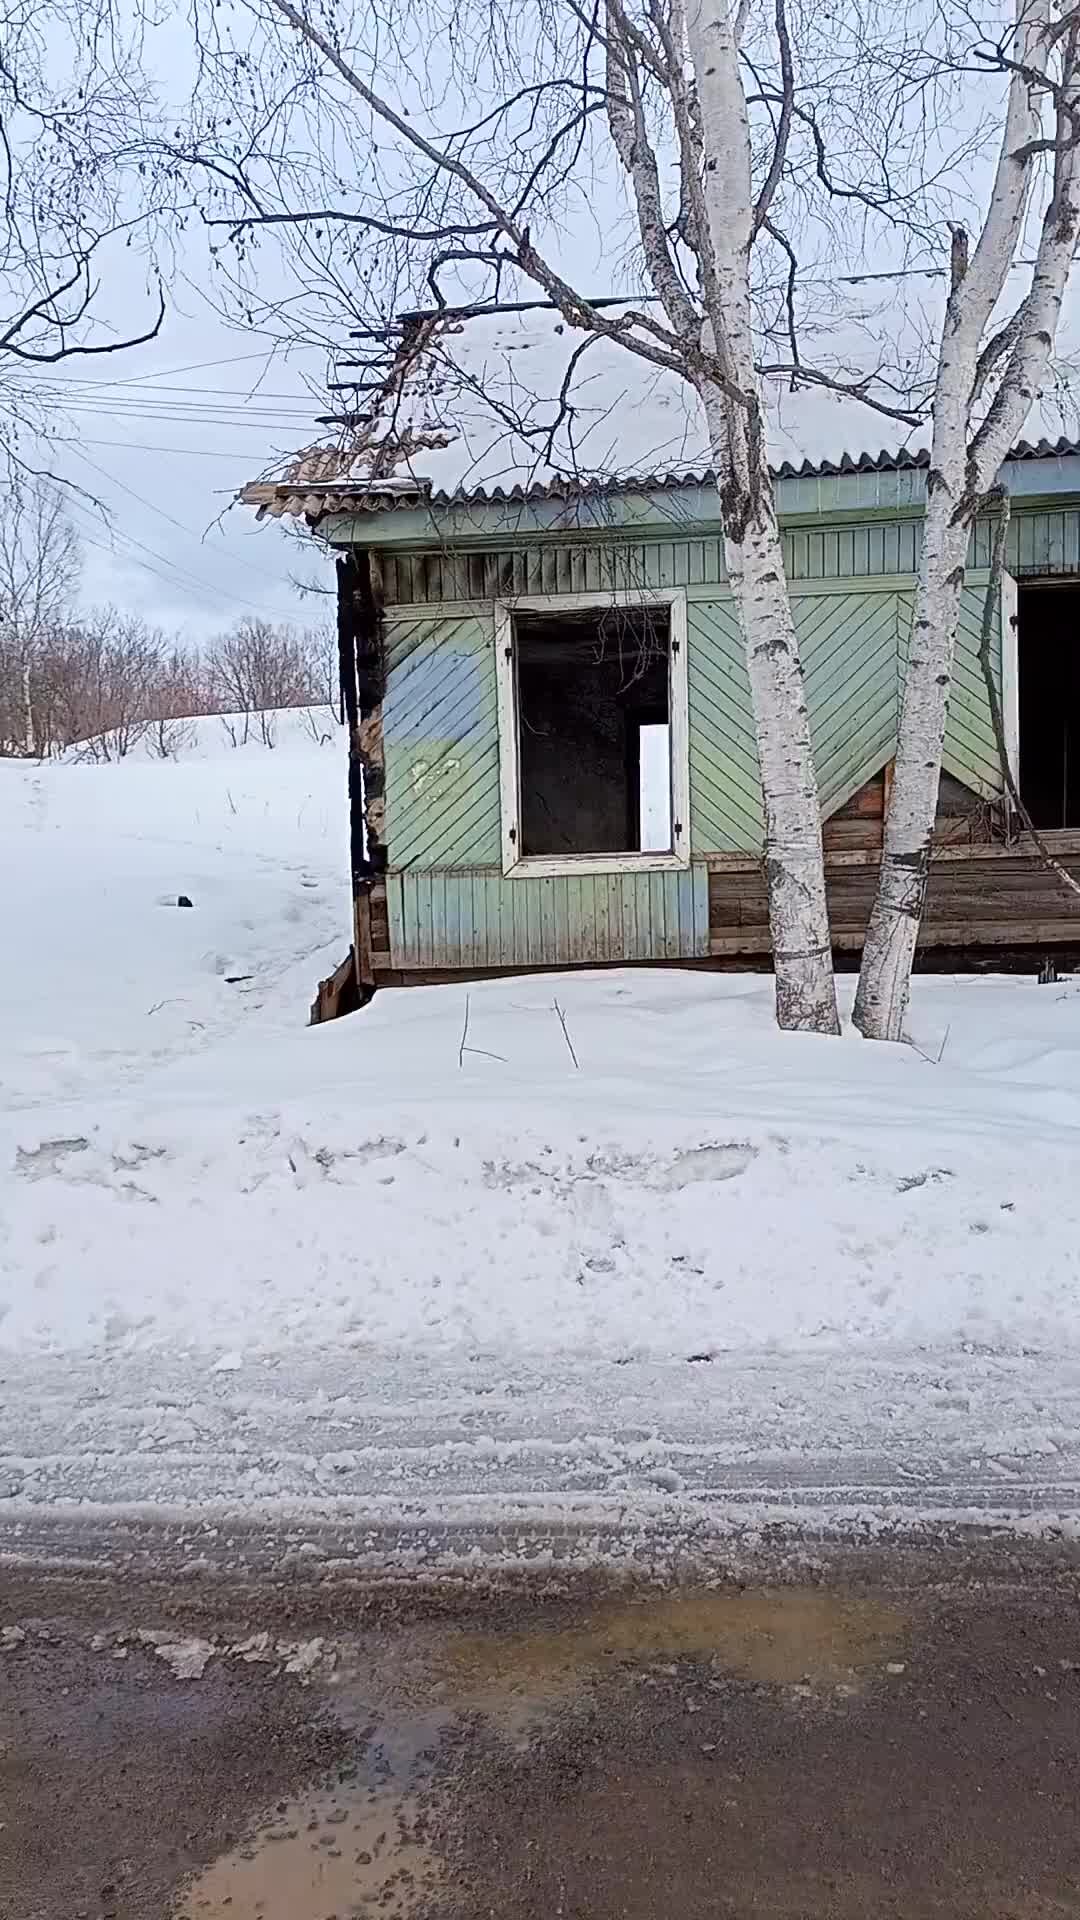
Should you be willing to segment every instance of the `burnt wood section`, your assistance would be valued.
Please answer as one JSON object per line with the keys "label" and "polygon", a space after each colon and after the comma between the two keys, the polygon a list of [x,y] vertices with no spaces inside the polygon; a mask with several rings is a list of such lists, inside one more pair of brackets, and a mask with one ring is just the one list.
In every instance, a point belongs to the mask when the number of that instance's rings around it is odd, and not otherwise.
{"label": "burnt wood section", "polygon": [[314,1025],[338,1018],[357,1009],[360,1003],[354,953],[352,948],[331,975],[319,983],[316,996],[310,1011],[310,1024]]}
{"label": "burnt wood section", "polygon": [[[379,568],[377,558],[364,549],[352,549],[338,556],[338,643],[341,705],[349,730],[348,800],[350,815],[351,878],[353,902],[353,965],[360,1004],[370,997],[377,983],[375,931],[372,922],[372,893],[386,866],[382,705],[385,688],[385,663]],[[385,886],[383,890],[383,921],[385,926]]]}

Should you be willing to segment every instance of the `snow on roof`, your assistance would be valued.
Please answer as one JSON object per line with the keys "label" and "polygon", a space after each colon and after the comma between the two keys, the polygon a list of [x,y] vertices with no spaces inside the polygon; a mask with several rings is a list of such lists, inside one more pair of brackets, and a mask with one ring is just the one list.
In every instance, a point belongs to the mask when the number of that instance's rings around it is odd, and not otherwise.
{"label": "snow on roof", "polygon": [[[419,377],[393,403],[387,435],[345,431],[340,445],[309,449],[283,476],[246,487],[240,497],[263,514],[309,516],[335,510],[564,497],[586,491],[623,492],[698,486],[712,481],[707,440],[696,395],[685,382],[605,339],[592,339],[566,326],[556,314],[470,317],[442,337]],[[766,387],[770,455],[776,477],[891,470],[926,465],[928,429],[893,424],[858,400],[818,387],[790,391],[790,382],[773,379]],[[1022,442],[1013,458],[1036,458],[1078,451],[1077,441]],[[1062,432],[1061,411],[1049,399],[1035,419],[1037,429]],[[869,428],[884,426],[892,444],[876,452],[843,450],[865,444]],[[391,440],[402,448],[396,459],[386,451]]]}

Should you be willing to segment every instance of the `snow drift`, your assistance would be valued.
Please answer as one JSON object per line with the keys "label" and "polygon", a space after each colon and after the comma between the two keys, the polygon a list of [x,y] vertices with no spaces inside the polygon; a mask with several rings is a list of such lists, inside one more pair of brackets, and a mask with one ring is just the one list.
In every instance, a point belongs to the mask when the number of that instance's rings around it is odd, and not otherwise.
{"label": "snow drift", "polygon": [[236,750],[200,726],[190,757],[92,767],[0,765],[0,816],[9,928],[0,956],[3,1205],[0,1220],[0,1509],[7,1474],[10,1513],[58,1500],[326,1504],[404,1511],[411,1499],[598,1503],[746,1488],[861,1488],[859,1503],[910,1498],[959,1504],[1074,1505],[1080,1375],[1080,988],[1001,979],[919,981],[910,1049],[777,1033],[767,978],[657,970],[524,979],[383,993],[365,1013],[320,1029],[303,1024],[315,981],[344,951],[348,914],[343,751],[297,721],[272,750]]}

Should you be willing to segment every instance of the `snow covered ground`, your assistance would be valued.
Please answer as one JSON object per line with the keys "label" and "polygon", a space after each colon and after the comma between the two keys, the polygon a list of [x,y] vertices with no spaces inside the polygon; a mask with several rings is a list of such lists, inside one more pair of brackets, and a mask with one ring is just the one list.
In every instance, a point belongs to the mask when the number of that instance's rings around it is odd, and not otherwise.
{"label": "snow covered ground", "polygon": [[348,923],[343,748],[327,715],[285,718],[273,747],[232,747],[218,722],[202,722],[180,760],[33,767],[0,762],[0,856],[6,905],[0,955],[0,1522],[9,1543],[48,1520],[95,1512],[292,1518],[347,1527],[358,1545],[433,1556],[451,1539],[524,1544],[545,1528],[597,1544],[809,1516],[831,1528],[970,1512],[1036,1528],[1071,1524],[1080,1507],[1080,987],[1000,979],[919,981],[913,1050],[777,1034],[766,978],[658,971],[545,977],[383,994],[364,1014],[315,1030],[304,1025],[316,981],[342,956]]}

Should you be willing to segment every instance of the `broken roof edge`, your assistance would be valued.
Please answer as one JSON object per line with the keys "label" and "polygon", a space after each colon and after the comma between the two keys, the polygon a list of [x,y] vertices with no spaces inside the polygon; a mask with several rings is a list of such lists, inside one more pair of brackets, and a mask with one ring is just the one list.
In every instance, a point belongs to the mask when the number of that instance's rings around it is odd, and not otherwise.
{"label": "broken roof edge", "polygon": [[[304,518],[312,525],[334,515],[393,513],[421,509],[426,519],[457,510],[502,509],[549,505],[562,509],[579,502],[586,505],[627,496],[643,498],[716,489],[717,472],[707,468],[584,479],[556,475],[549,480],[503,486],[435,490],[423,476],[261,481],[248,484],[239,491],[239,501],[256,509],[259,516]],[[929,449],[904,449],[841,455],[837,460],[782,462],[771,469],[782,514],[921,505]],[[820,493],[819,483],[904,474],[919,484],[894,497],[854,497],[849,501],[810,497],[804,482]],[[1075,490],[1080,491],[1080,441],[1061,436],[1057,440],[1021,441],[1010,451],[1004,466],[1035,462],[1076,461]],[[1027,484],[1010,490],[1029,494],[1046,489]]]}

